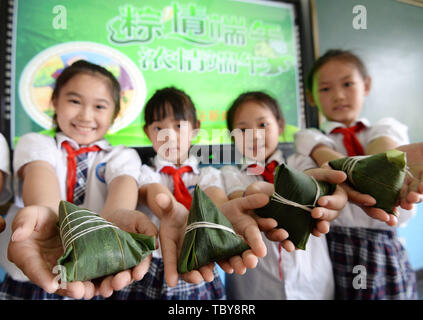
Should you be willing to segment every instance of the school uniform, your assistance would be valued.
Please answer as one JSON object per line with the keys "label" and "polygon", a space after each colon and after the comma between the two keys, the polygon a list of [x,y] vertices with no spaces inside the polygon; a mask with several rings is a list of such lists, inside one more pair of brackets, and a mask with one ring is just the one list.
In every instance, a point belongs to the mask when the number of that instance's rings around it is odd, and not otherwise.
{"label": "school uniform", "polygon": [[11,181],[12,177],[10,169],[10,155],[8,143],[2,134],[0,134],[0,169],[3,173],[3,189],[0,195],[0,206],[6,203],[12,198]]}
{"label": "school uniform", "polygon": [[[311,235],[307,244],[307,250],[296,250],[292,252],[286,252],[278,242],[270,241],[262,234],[267,250],[266,256],[260,259],[255,269],[248,269],[244,275],[226,275],[226,287],[228,299],[238,299],[247,300],[251,299],[264,300],[297,300],[334,299],[334,281],[325,236],[317,237]],[[245,164],[238,166],[226,166],[221,169],[227,195],[237,191],[244,191],[252,182],[263,181],[263,176],[249,174],[248,167],[255,162],[245,158]],[[287,165],[301,171],[316,167],[311,158],[295,154],[287,158]],[[264,167],[274,161],[279,165],[285,161],[281,150],[277,150],[268,159],[265,164],[258,164]]]}
{"label": "school uniform", "polygon": [[[381,221],[371,218],[358,206],[348,202],[337,219],[332,222],[330,231],[327,236],[336,282],[336,299],[417,299],[416,277],[404,248],[398,239],[395,227],[391,227]],[[296,133],[295,142],[297,152],[305,156],[310,154],[314,147],[319,144],[327,145],[336,151],[346,155],[353,155],[352,147],[348,143],[344,143],[344,135],[334,132],[335,128],[346,128],[342,123],[327,121],[322,124],[321,131],[314,129],[301,130]],[[354,137],[358,140],[359,148],[364,149],[373,140],[380,137],[388,137],[392,139],[399,145],[409,144],[408,129],[405,125],[392,118],[384,118],[371,125],[367,119],[358,119],[351,127],[361,127]],[[399,208],[398,227],[405,226],[409,219],[416,213],[416,209],[406,210]],[[366,270],[366,275],[367,282],[365,286],[360,284],[362,274],[356,266],[364,266]]]}
{"label": "school uniform", "polygon": [[[195,300],[218,299],[225,299],[224,287],[215,267],[214,272],[214,279],[211,283],[203,282],[196,284],[190,284],[180,279],[175,287],[169,287],[166,283],[164,277],[164,268],[160,245],[158,249],[153,251],[151,264],[148,272],[143,279],[128,286],[112,295],[111,299],[119,300],[146,299],[173,300]],[[195,156],[190,156],[180,167],[188,166],[192,168],[192,172],[186,172],[181,175],[183,183],[192,197],[196,184],[203,190],[212,187],[224,188],[220,172],[216,169],[210,166],[200,168],[198,160]],[[166,167],[176,168],[175,164],[166,160],[157,154],[152,161],[153,166],[142,165],[139,177],[139,183],[140,187],[153,183],[159,183],[167,187],[170,191],[174,192],[174,184],[172,175],[164,173],[163,170]],[[160,227],[160,220],[146,205],[139,205],[137,209],[146,214],[159,230]]]}
{"label": "school uniform", "polygon": [[[67,200],[68,186],[68,152],[63,145],[67,144],[77,151],[80,145],[59,131],[54,138],[36,133],[30,133],[21,137],[16,147],[13,160],[15,197],[14,203],[9,210],[6,217],[7,228],[0,236],[0,264],[7,272],[4,282],[0,284],[0,299],[62,299],[63,297],[48,293],[28,281],[23,272],[7,259],[7,248],[12,232],[11,228],[12,222],[18,211],[24,207],[22,196],[23,181],[18,177],[17,172],[25,165],[34,161],[44,161],[50,164],[55,171],[60,187],[61,200]],[[141,163],[140,159],[136,151],[122,146],[113,147],[104,138],[87,147],[98,146],[100,150],[87,153],[86,163],[87,167],[85,187],[85,195],[80,206],[98,213],[102,211],[107,195],[108,186],[114,178],[123,175],[131,176],[137,181]]]}

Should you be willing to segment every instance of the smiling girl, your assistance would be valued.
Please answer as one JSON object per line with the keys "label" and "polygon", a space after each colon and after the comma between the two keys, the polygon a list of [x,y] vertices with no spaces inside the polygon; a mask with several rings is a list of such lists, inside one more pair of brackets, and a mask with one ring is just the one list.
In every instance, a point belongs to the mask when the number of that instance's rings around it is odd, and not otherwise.
{"label": "smiling girl", "polygon": [[[307,129],[297,132],[295,139],[296,151],[305,156],[311,156],[319,166],[331,160],[348,156],[358,156],[375,154],[409,143],[407,126],[392,118],[383,118],[371,125],[367,119],[359,117],[366,97],[371,91],[371,79],[362,60],[351,52],[337,49],[328,51],[315,62],[308,76],[307,83],[307,94],[310,104],[317,107],[326,120],[320,125],[320,129]],[[374,199],[362,198],[359,202],[351,198],[355,193],[348,191],[349,202],[334,223],[331,232],[327,235],[328,243],[334,269],[337,299],[417,299],[415,274],[411,267],[406,251],[399,240],[394,226],[397,222],[396,217],[386,213],[374,215]],[[356,275],[355,266],[364,266],[366,270],[366,281],[364,286],[353,286]],[[403,225],[416,213],[415,209],[405,210],[399,208],[398,225]],[[347,185],[343,185],[346,190],[351,190]]]}
{"label": "smiling girl", "polygon": [[[55,136],[51,137],[37,133],[29,133],[21,137],[15,149],[13,165],[15,174],[15,202],[7,214],[7,229],[0,237],[1,251],[1,264],[8,273],[0,286],[0,298],[5,299],[61,299],[59,295],[48,293],[30,281],[40,284],[42,269],[52,270],[63,252],[57,227],[52,230],[34,230],[49,237],[49,246],[47,252],[43,252],[43,261],[28,260],[12,263],[7,260],[7,248],[11,235],[12,220],[20,209],[27,210],[33,208],[35,216],[39,207],[46,208],[57,215],[60,200],[66,200],[89,210],[100,213],[106,219],[127,231],[155,234],[156,230],[146,216],[139,212],[134,214],[138,197],[137,174],[141,166],[141,162],[136,151],[122,146],[113,147],[103,138],[120,110],[120,85],[114,76],[103,67],[81,60],[64,69],[58,78],[52,95],[52,101],[55,111],[54,119],[57,126]],[[67,286],[85,288],[85,297],[91,297],[98,292],[94,284],[88,281],[83,283],[76,282]],[[46,277],[51,279],[42,283],[43,287],[50,287],[55,275],[52,273]],[[24,240],[21,247],[22,254],[14,252],[14,256],[21,257],[26,249]],[[109,276],[102,282],[103,286],[111,283],[113,276]],[[143,225],[139,230],[132,229],[127,230],[129,225]],[[114,290],[103,290],[103,296],[110,296]],[[134,269],[134,273],[141,265],[150,263],[148,258]],[[16,265],[22,268],[26,275],[31,273],[33,277],[28,279]],[[27,270],[35,264],[39,270]],[[140,279],[143,275],[138,273],[135,278]],[[32,257],[38,256],[34,249]]]}

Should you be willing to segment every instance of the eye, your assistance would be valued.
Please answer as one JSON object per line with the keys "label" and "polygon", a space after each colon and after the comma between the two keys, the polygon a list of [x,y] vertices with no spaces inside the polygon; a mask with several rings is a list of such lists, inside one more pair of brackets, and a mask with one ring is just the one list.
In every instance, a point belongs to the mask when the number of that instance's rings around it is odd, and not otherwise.
{"label": "eye", "polygon": [[96,109],[103,110],[101,109],[106,109],[106,106],[102,105],[98,105],[97,104]]}
{"label": "eye", "polygon": [[263,128],[264,128],[268,126],[268,123],[266,122],[262,122],[258,125]]}
{"label": "eye", "polygon": [[319,91],[320,92],[328,92],[329,91],[329,87],[322,87],[324,88],[320,88]]}
{"label": "eye", "polygon": [[354,83],[350,81],[347,82],[343,85],[346,87],[351,87]]}
{"label": "eye", "polygon": [[79,100],[75,99],[69,99],[68,102],[75,104],[79,104],[80,103]]}
{"label": "eye", "polygon": [[158,132],[163,128],[160,127],[154,127],[153,130]]}

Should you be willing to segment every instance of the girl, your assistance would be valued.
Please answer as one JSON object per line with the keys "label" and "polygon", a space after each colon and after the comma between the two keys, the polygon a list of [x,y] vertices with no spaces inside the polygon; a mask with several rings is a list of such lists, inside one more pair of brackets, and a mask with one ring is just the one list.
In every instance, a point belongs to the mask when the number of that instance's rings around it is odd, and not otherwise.
{"label": "girl", "polygon": [[[226,281],[227,294],[229,299],[332,299],[334,287],[330,261],[324,237],[311,237],[308,242],[306,251],[294,251],[293,243],[282,244],[264,239],[268,249],[267,255],[254,270],[249,270],[242,278],[236,275],[228,275]],[[278,149],[278,139],[284,128],[284,118],[276,100],[263,92],[247,92],[242,94],[234,101],[227,114],[227,125],[235,139],[235,147],[244,156],[243,163],[237,166],[224,166],[222,170],[227,194],[230,199],[242,196],[245,192],[248,186],[255,182],[264,180],[273,184],[273,177],[275,168],[284,161],[283,153]],[[332,196],[319,198],[319,204],[330,208],[326,213],[328,217],[322,215],[321,208],[313,210],[312,216],[321,219],[313,233],[317,236],[328,231],[328,221],[336,217],[336,211],[341,209],[346,201],[345,193],[338,187],[336,193]],[[293,166],[302,171],[316,167],[311,159],[294,155],[288,159],[288,165]],[[345,179],[344,175],[338,172],[335,176],[335,182],[339,183]],[[262,170],[260,175],[255,174],[258,165]],[[250,170],[251,166],[255,171]]]}
{"label": "girl", "polygon": [[[140,200],[142,204],[149,197],[146,193],[154,194],[153,189],[158,188],[156,194],[161,192],[168,193],[172,192],[176,200],[185,207],[184,216],[169,219],[158,211],[151,207],[152,212],[144,206],[140,207],[160,229],[161,250],[154,251],[149,273],[141,281],[135,283],[113,295],[113,299],[221,299],[225,298],[224,286],[212,263],[211,269],[200,271],[208,283],[204,281],[190,284],[173,277],[171,273],[174,268],[169,265],[176,260],[177,248],[170,250],[165,245],[165,241],[175,229],[176,223],[180,222],[182,233],[185,229],[187,214],[190,207],[194,187],[198,184],[217,206],[227,202],[220,173],[217,169],[211,167],[199,168],[199,163],[196,157],[189,154],[191,142],[200,123],[197,119],[194,105],[190,97],[184,92],[173,87],[159,90],[150,98],[145,107],[145,121],[144,130],[151,141],[154,149],[157,154],[152,161],[152,168],[143,164],[140,175]],[[247,253],[243,255],[244,260],[236,263],[242,263],[248,259]],[[254,267],[255,263],[244,262],[249,267]],[[180,240],[184,239],[181,233]]]}
{"label": "girl", "polygon": [[[384,118],[371,125],[367,119],[359,118],[365,97],[370,93],[371,79],[361,59],[349,51],[337,50],[329,50],[314,63],[307,80],[307,93],[310,104],[317,107],[326,120],[320,127],[321,131],[314,129],[302,130],[296,134],[295,143],[298,153],[311,156],[319,166],[328,161],[345,156],[368,155],[379,153],[409,143],[406,126],[392,118]],[[336,291],[336,299],[417,299],[416,279],[405,250],[401,244],[393,227],[397,222],[397,218],[382,211],[367,207],[375,204],[375,200],[370,196],[357,198],[349,187],[349,203],[341,213],[327,237],[335,275]],[[354,285],[354,279],[357,275],[355,266],[365,266],[367,281],[362,285]],[[408,211],[399,209],[398,225],[404,225],[415,212],[415,208]]]}
{"label": "girl", "polygon": [[[107,70],[97,65],[84,61],[78,61],[63,70],[57,80],[52,96],[57,128],[55,138],[36,133],[30,133],[22,136],[16,147],[14,156],[15,202],[7,214],[7,221],[11,222],[21,207],[23,214],[33,211],[27,218],[32,219],[32,215],[55,221],[49,213],[54,213],[56,221],[59,201],[65,199],[90,210],[101,213],[103,217],[128,231],[155,234],[156,230],[146,216],[138,212],[134,214],[138,195],[137,176],[141,163],[136,151],[121,146],[113,147],[103,138],[120,109],[120,86],[114,76]],[[8,273],[0,287],[1,299],[58,299],[62,297],[47,292],[27,280],[32,280],[46,288],[51,288],[52,272],[56,260],[63,253],[57,228],[51,223],[45,228],[37,228],[31,238],[16,242],[24,232],[23,228],[15,230],[9,252],[15,264],[8,262],[6,255],[8,242],[11,236],[11,223],[8,223],[7,231],[1,235],[1,263]],[[81,297],[90,298],[100,290],[103,295],[111,295],[114,277],[110,276],[103,281],[99,290],[90,282],[67,283],[69,292]],[[149,263],[148,258],[133,270],[139,280],[142,275],[136,272],[141,266]],[[28,250],[32,245],[37,249],[29,254]],[[46,267],[50,274],[40,274]],[[128,276],[125,271],[115,277]],[[15,265],[22,268],[29,279]],[[34,238],[42,239],[34,244]],[[41,281],[42,276],[50,281]],[[138,226],[138,230],[129,226]]]}
{"label": "girl", "polygon": [[[12,195],[10,185],[11,181],[10,164],[10,156],[9,147],[6,140],[2,134],[0,134],[0,205],[7,203],[10,199]],[[4,218],[0,216],[0,232],[4,230],[5,224]]]}

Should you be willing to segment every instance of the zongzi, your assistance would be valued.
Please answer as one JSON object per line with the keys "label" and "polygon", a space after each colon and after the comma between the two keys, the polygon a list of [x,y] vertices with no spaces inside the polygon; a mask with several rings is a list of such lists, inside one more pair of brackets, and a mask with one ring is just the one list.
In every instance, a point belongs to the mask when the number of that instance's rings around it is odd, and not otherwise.
{"label": "zongzi", "polygon": [[196,185],[187,223],[187,227],[182,247],[178,261],[178,273],[184,273],[193,270],[212,262],[224,260],[241,253],[249,248],[246,242],[238,235],[234,231],[231,224],[204,192]]}
{"label": "zongzi", "polygon": [[331,194],[335,191],[336,185],[325,182],[318,181],[304,173],[288,166],[281,164],[276,170],[275,174],[274,193],[271,197],[269,203],[265,206],[255,210],[258,215],[265,218],[274,218],[278,223],[277,228],[284,228],[289,234],[288,240],[292,241],[296,248],[305,250],[310,235],[315,225],[315,219],[311,217],[310,211],[317,206],[318,199],[322,196]]}
{"label": "zongzi", "polygon": [[58,260],[58,264],[63,267],[61,277],[63,282],[72,281],[85,281],[116,273],[123,270],[131,268],[137,265],[155,249],[155,237],[127,232],[120,229],[97,214],[85,209],[79,207],[66,201],[61,201],[59,205],[59,229],[60,235],[64,249],[64,253]]}
{"label": "zongzi", "polygon": [[399,196],[402,185],[406,176],[406,168],[407,162],[405,153],[396,149],[369,156],[364,156],[346,157],[330,161],[329,164],[333,169],[344,171],[348,177],[348,183],[356,190],[362,193],[371,195],[376,201],[374,207],[382,209],[391,214],[395,214],[393,210]]}

